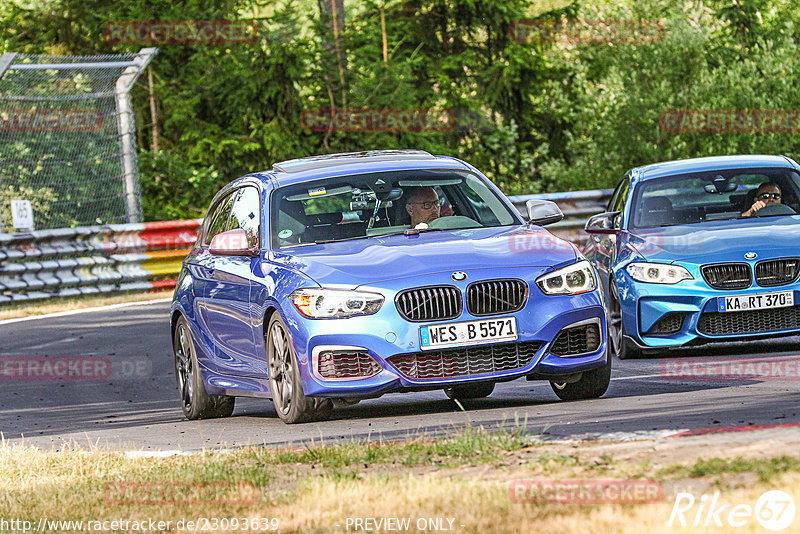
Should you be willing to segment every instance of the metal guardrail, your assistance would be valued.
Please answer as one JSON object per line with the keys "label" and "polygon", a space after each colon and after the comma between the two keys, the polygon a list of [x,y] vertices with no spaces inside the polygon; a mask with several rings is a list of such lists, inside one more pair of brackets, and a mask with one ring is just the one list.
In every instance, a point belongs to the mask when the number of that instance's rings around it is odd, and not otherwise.
{"label": "metal guardrail", "polygon": [[[48,298],[133,291],[140,292],[174,287],[183,259],[197,239],[198,230],[202,220],[182,220],[137,224],[110,225],[36,231],[30,233],[0,234],[0,303],[40,300]],[[603,211],[611,194],[610,189],[567,193],[515,196],[510,198],[521,214],[526,215],[525,202],[531,198],[555,201],[565,214],[564,220],[547,227],[552,232],[579,245],[584,244],[588,236],[582,229],[589,216]]]}
{"label": "metal guardrail", "polygon": [[174,287],[182,261],[196,240],[200,219],[151,223],[96,226],[36,231],[28,233],[0,234],[0,303],[47,299],[47,298],[130,291],[145,291]]}

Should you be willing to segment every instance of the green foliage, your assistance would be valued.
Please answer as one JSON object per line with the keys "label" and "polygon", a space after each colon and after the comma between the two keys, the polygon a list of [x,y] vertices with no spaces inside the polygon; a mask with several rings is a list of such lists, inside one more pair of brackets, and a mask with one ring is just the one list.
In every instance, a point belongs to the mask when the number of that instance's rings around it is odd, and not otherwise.
{"label": "green foliage", "polygon": [[507,452],[519,450],[529,446],[525,425],[517,423],[509,429],[503,428],[490,432],[482,427],[469,426],[457,432],[453,437],[442,439],[413,439],[403,442],[390,442],[378,444],[353,441],[332,446],[326,445],[313,446],[301,451],[283,451],[275,452],[263,449],[255,450],[249,457],[254,460],[268,464],[318,464],[324,467],[340,468],[355,465],[382,463],[397,463],[405,465],[421,465],[433,463],[452,465],[461,465],[471,463],[483,463],[495,460]]}
{"label": "green foliage", "polygon": [[700,459],[690,466],[673,466],[660,470],[659,474],[696,478],[710,476],[721,476],[733,473],[753,472],[757,474],[760,481],[769,483],[782,474],[798,470],[800,466],[800,459],[790,456],[783,456],[765,459],[750,459],[737,456],[731,459],[716,458]]}
{"label": "green foliage", "polygon": [[[346,28],[338,37],[343,69],[340,75],[333,38],[312,0],[197,0],[179,5],[165,0],[132,0],[121,4],[95,0],[51,0],[39,3],[14,0],[0,5],[0,48],[6,51],[60,54],[95,54],[136,51],[140,46],[104,42],[103,29],[108,21],[257,19],[262,29],[257,43],[222,45],[163,45],[152,65],[160,137],[158,154],[151,152],[151,117],[145,76],[134,89],[145,217],[149,220],[201,216],[214,192],[226,181],[246,173],[269,168],[275,161],[319,153],[386,148],[418,148],[463,158],[477,166],[509,194],[612,187],[627,168],[662,160],[718,154],[753,153],[800,154],[797,137],[790,133],[667,133],[658,123],[665,110],[800,109],[800,94],[795,88],[800,65],[796,10],[789,0],[743,0],[732,4],[718,0],[702,4],[651,0],[616,2],[548,2],[544,12],[521,0],[366,0],[347,2]],[[301,128],[302,111],[345,107],[352,109],[451,110],[456,127],[444,132],[313,132]],[[532,18],[540,22],[579,18],[593,20],[660,20],[664,37],[655,41],[587,43],[550,42],[526,43],[513,41],[508,25],[517,20]],[[383,58],[381,11],[386,25],[387,59]]]}
{"label": "green foliage", "polygon": [[143,210],[151,220],[173,220],[183,218],[203,218],[213,196],[228,180],[221,178],[219,172],[213,166],[192,166],[179,152],[170,150],[157,153],[142,150],[139,157],[139,167],[143,200]]}

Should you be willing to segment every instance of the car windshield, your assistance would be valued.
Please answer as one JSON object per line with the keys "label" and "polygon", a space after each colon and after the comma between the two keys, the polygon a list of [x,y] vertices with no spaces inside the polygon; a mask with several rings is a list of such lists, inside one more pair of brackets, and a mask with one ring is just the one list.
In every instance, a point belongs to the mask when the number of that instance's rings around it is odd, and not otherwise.
{"label": "car windshield", "polygon": [[645,181],[636,188],[631,214],[632,228],[651,228],[734,219],[748,220],[752,217],[764,217],[797,214],[800,210],[800,176],[793,169],[777,168],[761,169],[734,169],[678,175]]}
{"label": "car windshield", "polygon": [[273,249],[309,244],[378,237],[414,231],[452,230],[472,228],[505,226],[522,224],[521,220],[479,176],[465,171],[412,170],[363,174],[331,178],[282,187],[273,194],[271,204],[272,237]]}

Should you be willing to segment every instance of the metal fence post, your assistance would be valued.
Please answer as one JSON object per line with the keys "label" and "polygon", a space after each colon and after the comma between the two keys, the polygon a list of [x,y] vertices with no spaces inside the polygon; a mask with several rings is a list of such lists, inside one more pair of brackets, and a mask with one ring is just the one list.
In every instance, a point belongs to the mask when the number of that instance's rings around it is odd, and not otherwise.
{"label": "metal fence post", "polygon": [[137,174],[136,157],[134,146],[134,129],[133,110],[130,95],[130,90],[138,77],[144,70],[157,52],[157,48],[145,48],[140,51],[138,56],[134,61],[137,65],[127,67],[116,83],[115,91],[118,117],[118,125],[121,148],[122,165],[124,177],[127,219],[129,223],[138,222]]}
{"label": "metal fence post", "polygon": [[[143,48],[137,53],[88,56],[56,56],[7,53],[0,56],[0,142],[0,191],[4,203],[12,199],[30,200],[40,229],[139,221],[141,216],[134,119],[130,92],[137,79],[157,53],[157,48]],[[11,227],[5,203],[0,224],[0,233]]]}
{"label": "metal fence post", "polygon": [[16,57],[16,53],[4,53],[0,58],[0,79],[2,78],[5,72],[11,64]]}

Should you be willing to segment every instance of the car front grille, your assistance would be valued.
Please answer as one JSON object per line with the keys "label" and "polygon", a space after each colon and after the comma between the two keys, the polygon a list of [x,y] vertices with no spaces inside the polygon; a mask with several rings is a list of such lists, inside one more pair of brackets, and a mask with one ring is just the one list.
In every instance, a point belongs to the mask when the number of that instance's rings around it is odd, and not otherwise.
{"label": "car front grille", "polygon": [[755,270],[757,283],[763,287],[771,287],[783,285],[791,283],[795,281],[800,273],[800,261],[796,258],[768,260],[757,263]]}
{"label": "car front grille", "polygon": [[714,289],[744,289],[750,287],[751,283],[751,269],[749,264],[745,263],[729,263],[703,266],[701,271],[706,282]]}
{"label": "car front grille", "polygon": [[528,288],[527,284],[520,280],[506,279],[502,280],[481,281],[471,284],[467,289],[466,299],[468,312],[476,316],[484,316],[519,311],[525,304]]}
{"label": "car front grille", "polygon": [[584,325],[569,327],[562,330],[558,335],[551,346],[550,351],[553,355],[562,357],[567,356],[572,356],[594,352],[599,348],[601,342],[599,325],[595,323]]}
{"label": "car front grille", "polygon": [[422,352],[392,356],[387,360],[393,365],[406,377],[412,379],[435,379],[472,376],[520,369],[531,363],[542,344],[540,341],[498,344]]}
{"label": "car front grille", "polygon": [[652,336],[668,336],[679,332],[683,327],[685,317],[685,313],[668,313],[656,322],[645,335]]}
{"label": "car front grille", "polygon": [[462,311],[462,301],[460,289],[452,286],[432,286],[406,290],[399,293],[396,298],[396,305],[399,312],[404,319],[414,322],[451,319],[460,316]]}
{"label": "car front grille", "polygon": [[702,314],[698,324],[698,331],[704,334],[714,336],[763,333],[775,332],[800,328],[800,306],[735,312],[715,312]]}
{"label": "car front grille", "polygon": [[329,379],[367,378],[376,375],[381,372],[381,366],[364,351],[323,351],[319,354],[318,363],[318,373],[322,378]]}

